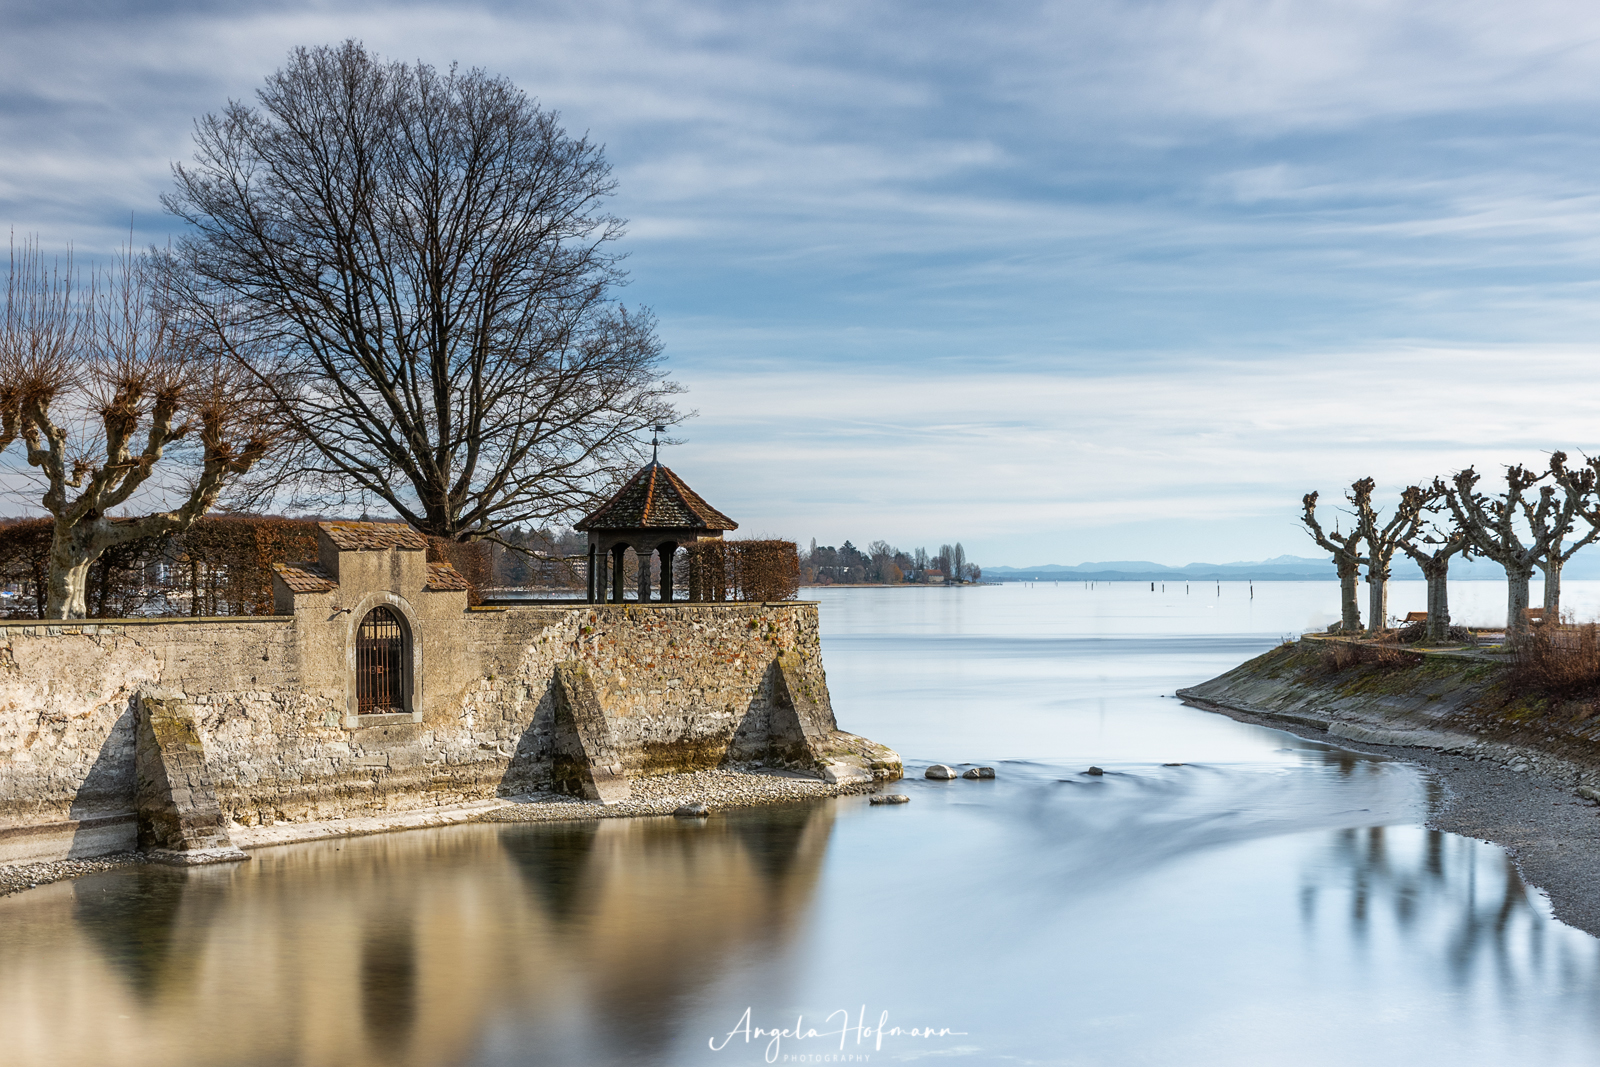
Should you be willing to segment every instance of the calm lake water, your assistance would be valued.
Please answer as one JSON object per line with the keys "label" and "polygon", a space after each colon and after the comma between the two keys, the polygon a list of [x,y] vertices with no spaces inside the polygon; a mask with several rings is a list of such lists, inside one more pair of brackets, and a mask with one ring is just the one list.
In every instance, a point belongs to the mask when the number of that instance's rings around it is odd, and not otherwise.
{"label": "calm lake water", "polygon": [[[862,798],[715,817],[702,826],[665,819],[544,826],[475,826],[261,850],[249,864],[189,872],[142,867],[56,884],[0,900],[0,1064],[371,1065],[889,1063],[932,1058],[989,1064],[1593,1064],[1600,1061],[1600,941],[1557,923],[1496,847],[1420,828],[1438,790],[1417,767],[1365,758],[1184,707],[1169,695],[1334,616],[1338,589],[1330,583],[1174,587],[1071,584],[948,590],[834,590],[820,593],[830,685],[842,726],[898,747],[908,760],[910,805],[871,809]],[[932,761],[997,765],[998,781],[925,782],[920,770]],[[1494,621],[1503,585],[1457,591],[1456,616]],[[1569,583],[1574,605],[1600,605],[1600,583]],[[1395,590],[1394,610],[1408,611],[1421,586]]]}

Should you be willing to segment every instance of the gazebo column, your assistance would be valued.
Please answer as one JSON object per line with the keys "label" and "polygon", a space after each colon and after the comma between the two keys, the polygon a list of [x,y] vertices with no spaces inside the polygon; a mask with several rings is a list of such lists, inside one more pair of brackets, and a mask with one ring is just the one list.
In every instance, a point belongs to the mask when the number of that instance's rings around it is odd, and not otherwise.
{"label": "gazebo column", "polygon": [[660,587],[660,601],[670,603],[673,599],[673,569],[675,556],[678,546],[673,542],[666,542],[658,547],[661,564]]}
{"label": "gazebo column", "polygon": [[637,582],[638,600],[642,603],[651,601],[651,565],[654,554],[654,547],[635,546],[638,567]]}
{"label": "gazebo column", "polygon": [[591,540],[588,546],[587,569],[587,601],[594,604],[597,600],[597,594],[604,588],[597,580],[598,576],[596,572],[597,562],[599,557],[598,546]]}
{"label": "gazebo column", "polygon": [[625,555],[628,545],[620,543],[611,547],[612,565],[611,571],[612,587],[611,602],[620,604],[625,598],[625,576],[624,571]]}

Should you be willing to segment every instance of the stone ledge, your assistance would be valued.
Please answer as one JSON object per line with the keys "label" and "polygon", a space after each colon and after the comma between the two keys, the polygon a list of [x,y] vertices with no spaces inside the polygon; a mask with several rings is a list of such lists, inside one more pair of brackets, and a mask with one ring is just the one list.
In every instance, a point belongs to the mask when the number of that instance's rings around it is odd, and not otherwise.
{"label": "stone ledge", "polygon": [[195,866],[246,861],[250,859],[249,855],[237,847],[210,848],[180,851],[159,848],[145,851],[143,854],[147,862],[162,864],[172,866]]}
{"label": "stone ledge", "polygon": [[357,729],[375,727],[411,724],[416,721],[413,712],[397,712],[399,713],[369,714],[355,716],[352,728]]}

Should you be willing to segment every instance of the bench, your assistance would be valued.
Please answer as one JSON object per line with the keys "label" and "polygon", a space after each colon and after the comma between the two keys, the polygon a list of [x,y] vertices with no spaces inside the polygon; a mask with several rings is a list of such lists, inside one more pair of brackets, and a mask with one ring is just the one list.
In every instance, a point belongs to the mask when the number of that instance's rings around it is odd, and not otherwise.
{"label": "bench", "polygon": [[1528,608],[1523,610],[1523,615],[1527,623],[1531,626],[1543,625],[1547,620],[1546,608],[1540,607],[1538,608]]}

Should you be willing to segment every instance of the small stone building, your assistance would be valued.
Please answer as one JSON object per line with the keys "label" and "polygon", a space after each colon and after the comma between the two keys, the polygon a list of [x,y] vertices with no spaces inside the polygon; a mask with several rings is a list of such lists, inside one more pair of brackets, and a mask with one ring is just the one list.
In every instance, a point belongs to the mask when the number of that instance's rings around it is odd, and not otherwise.
{"label": "small stone building", "polygon": [[650,601],[651,556],[660,555],[659,600],[673,601],[673,565],[677,549],[702,540],[720,540],[725,532],[737,529],[739,524],[708,504],[672,471],[654,461],[635,474],[609,501],[577,524],[575,529],[588,533],[588,599],[590,603],[624,602],[624,552],[632,547],[638,560],[638,601]]}
{"label": "small stone building", "polygon": [[426,561],[428,539],[403,523],[319,522],[317,561],[274,566],[275,614],[296,617],[300,661],[313,676],[345,679],[344,726],[350,727],[424,721],[423,707],[430,674],[421,633],[424,628],[450,628],[467,608],[468,582],[448,563]]}

